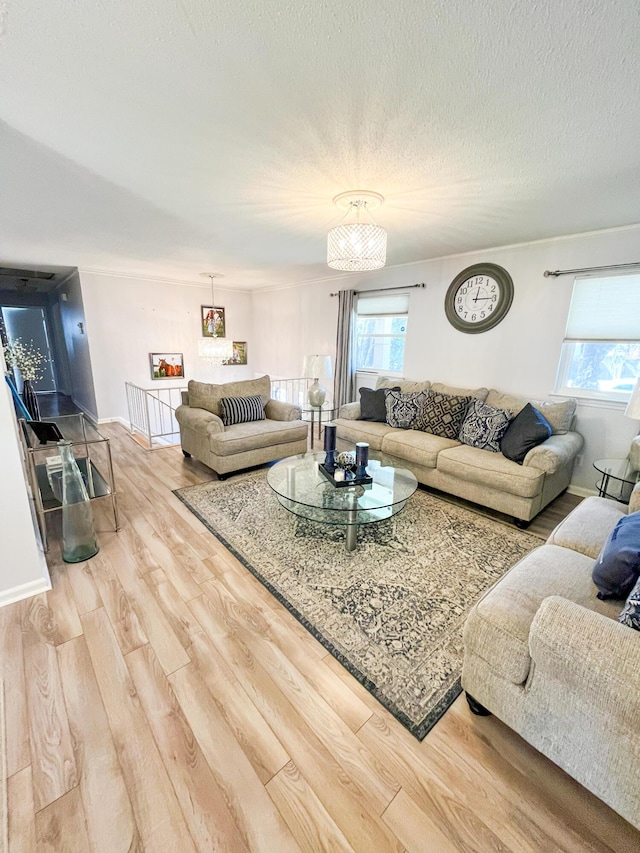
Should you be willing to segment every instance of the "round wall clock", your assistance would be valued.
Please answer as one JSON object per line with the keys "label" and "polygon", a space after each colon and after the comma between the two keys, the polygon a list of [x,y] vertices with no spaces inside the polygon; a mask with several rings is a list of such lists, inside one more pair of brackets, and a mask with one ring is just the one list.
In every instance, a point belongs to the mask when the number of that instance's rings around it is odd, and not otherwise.
{"label": "round wall clock", "polygon": [[445,312],[448,320],[457,329],[466,333],[478,333],[486,331],[497,325],[506,315],[512,304],[514,289],[513,282],[508,272],[498,265],[489,263],[479,263],[465,269],[457,275],[449,287],[445,299]]}

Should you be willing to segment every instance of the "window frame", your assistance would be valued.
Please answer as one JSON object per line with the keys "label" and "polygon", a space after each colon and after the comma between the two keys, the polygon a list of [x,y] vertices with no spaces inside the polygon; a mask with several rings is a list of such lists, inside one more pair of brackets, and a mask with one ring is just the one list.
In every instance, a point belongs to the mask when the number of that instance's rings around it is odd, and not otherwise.
{"label": "window frame", "polygon": [[[408,317],[408,306],[407,310],[400,313],[383,312],[372,314],[359,314],[356,307],[356,317],[354,327],[354,369],[356,373],[371,373],[379,375],[387,375],[391,377],[402,377],[404,372],[405,359],[406,355],[406,348]],[[402,368],[398,371],[383,367],[360,367],[356,359],[359,349],[359,341],[361,337],[376,340],[384,339],[403,338],[404,342],[402,352]],[[361,336],[358,331],[358,323],[360,319],[387,319],[387,318],[404,320],[405,328],[404,334],[391,333],[364,335]]]}

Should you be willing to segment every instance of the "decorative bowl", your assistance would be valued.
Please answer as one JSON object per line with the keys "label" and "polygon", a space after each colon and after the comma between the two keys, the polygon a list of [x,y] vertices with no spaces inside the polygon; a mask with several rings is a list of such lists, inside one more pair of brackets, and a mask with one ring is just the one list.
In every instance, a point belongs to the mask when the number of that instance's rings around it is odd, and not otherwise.
{"label": "decorative bowl", "polygon": [[347,469],[353,468],[355,465],[355,453],[351,451],[342,451],[336,455],[335,460],[335,465],[340,468]]}

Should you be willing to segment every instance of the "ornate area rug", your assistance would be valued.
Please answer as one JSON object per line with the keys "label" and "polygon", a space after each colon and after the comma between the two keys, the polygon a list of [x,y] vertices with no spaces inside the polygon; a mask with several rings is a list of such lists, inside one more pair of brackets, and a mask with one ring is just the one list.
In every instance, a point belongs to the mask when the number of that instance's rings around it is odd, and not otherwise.
{"label": "ornate area rug", "polygon": [[418,490],[401,513],[388,520],[359,528],[358,549],[350,554],[344,549],[344,528],[306,521],[282,509],[266,480],[264,469],[222,481],[214,481],[177,490],[175,494],[208,528],[333,655],[417,738],[421,740],[460,693],[463,623],[472,605],[516,562],[542,542],[540,538]]}

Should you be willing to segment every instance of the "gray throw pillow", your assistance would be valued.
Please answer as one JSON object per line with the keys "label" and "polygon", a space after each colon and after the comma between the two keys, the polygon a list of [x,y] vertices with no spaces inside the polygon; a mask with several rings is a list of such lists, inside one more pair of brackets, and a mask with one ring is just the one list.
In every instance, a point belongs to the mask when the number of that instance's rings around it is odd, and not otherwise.
{"label": "gray throw pillow", "polygon": [[427,392],[423,391],[415,393],[389,390],[386,396],[385,402],[386,410],[386,423],[393,427],[403,429],[410,429],[415,421],[419,411],[426,399]]}
{"label": "gray throw pillow", "polygon": [[364,387],[359,388],[360,398],[360,415],[359,420],[384,423],[386,422],[386,411],[385,400],[389,390],[400,391],[399,386],[391,389],[382,388],[375,390]]}
{"label": "gray throw pillow", "polygon": [[417,416],[412,428],[416,430],[420,430],[438,436],[454,440],[458,439],[461,426],[472,398],[468,396],[459,396],[428,390],[426,399]]}
{"label": "gray throw pillow", "polygon": [[459,439],[464,444],[477,448],[491,451],[496,453],[500,451],[500,442],[512,419],[513,415],[511,411],[495,408],[475,399],[471,403],[460,430]]}

